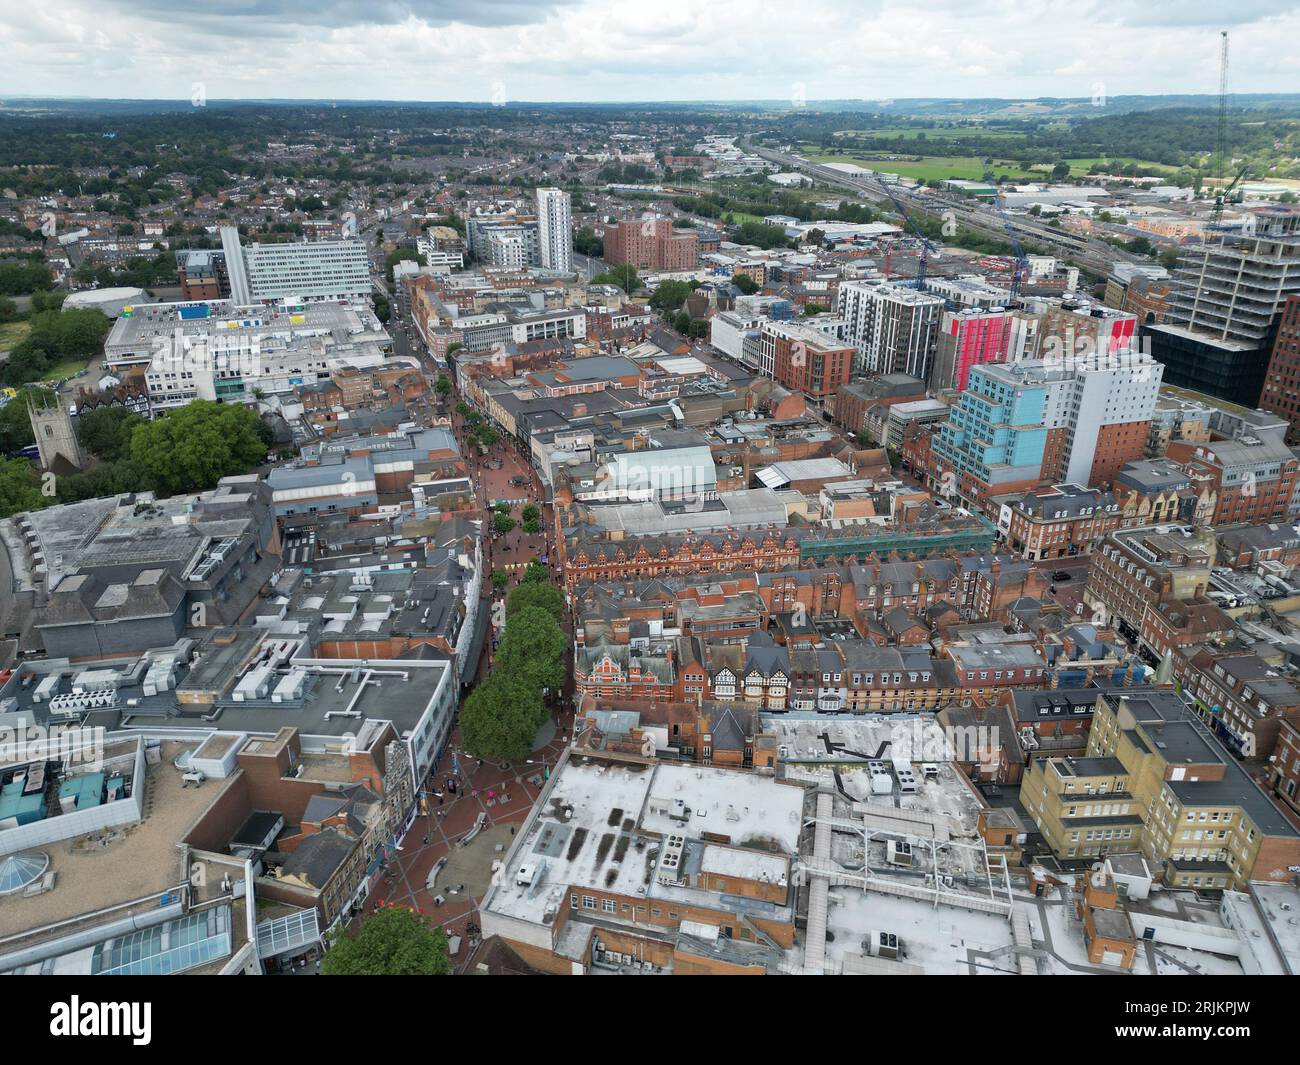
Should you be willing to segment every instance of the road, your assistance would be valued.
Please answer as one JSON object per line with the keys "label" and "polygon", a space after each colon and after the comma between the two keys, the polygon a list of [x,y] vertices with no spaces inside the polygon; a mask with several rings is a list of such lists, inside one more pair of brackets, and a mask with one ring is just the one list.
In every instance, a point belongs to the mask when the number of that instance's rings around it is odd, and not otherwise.
{"label": "road", "polygon": [[605,271],[607,266],[603,259],[582,255],[574,251],[571,256],[574,269],[584,278],[594,277]]}
{"label": "road", "polygon": [[[449,934],[464,938],[464,945],[453,963],[458,973],[473,969],[476,946],[468,933],[481,924],[478,908],[490,882],[492,864],[503,856],[495,848],[509,846],[570,740],[573,724],[571,681],[556,700],[553,718],[538,734],[535,747],[526,760],[513,763],[480,761],[463,750],[458,726],[425,787],[426,813],[418,817],[365,905],[366,913],[381,905],[410,906],[429,916]],[[476,488],[479,513],[484,525],[484,573],[506,572],[507,588],[491,594],[495,603],[517,584],[532,558],[555,560],[550,507],[529,463],[504,435],[485,457],[466,439],[471,425],[454,410],[458,397],[447,398],[453,428]],[[519,527],[504,535],[492,531],[492,500],[512,500],[512,516],[520,522],[523,505],[533,502],[541,511],[543,532],[529,536]],[[484,681],[492,670],[497,632],[486,640],[475,683]],[[482,831],[468,847],[465,843],[480,815],[485,819]],[[431,871],[442,858],[448,861],[431,886],[428,882]],[[404,337],[400,322],[394,322],[395,349]],[[572,623],[565,622],[566,632],[572,637]],[[488,576],[484,591],[493,587]]]}
{"label": "road", "polygon": [[824,164],[814,163],[799,156],[750,145],[749,150],[785,168],[800,171],[831,185],[849,190],[868,200],[885,205],[892,210],[895,199],[907,209],[915,208],[934,215],[950,211],[955,221],[985,235],[1006,241],[1008,225],[1021,237],[1049,245],[1063,258],[1102,276],[1108,274],[1116,262],[1151,262],[1098,240],[1080,237],[1019,216],[1004,217],[995,210],[982,208],[966,198],[933,190],[910,190],[869,178],[849,175]]}

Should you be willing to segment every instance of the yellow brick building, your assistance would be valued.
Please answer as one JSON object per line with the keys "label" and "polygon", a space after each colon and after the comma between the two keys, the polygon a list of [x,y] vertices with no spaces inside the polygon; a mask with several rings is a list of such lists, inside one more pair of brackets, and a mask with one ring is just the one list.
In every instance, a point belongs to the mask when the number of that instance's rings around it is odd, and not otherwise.
{"label": "yellow brick building", "polygon": [[1032,763],[1022,782],[1021,802],[1055,855],[1062,860],[1083,860],[1138,849],[1158,868],[1167,885],[1205,889],[1244,888],[1249,880],[1285,880],[1289,869],[1300,864],[1300,833],[1231,755],[1209,733],[1193,709],[1172,689],[1143,692],[1104,691],[1097,703],[1085,758],[1043,758]]}

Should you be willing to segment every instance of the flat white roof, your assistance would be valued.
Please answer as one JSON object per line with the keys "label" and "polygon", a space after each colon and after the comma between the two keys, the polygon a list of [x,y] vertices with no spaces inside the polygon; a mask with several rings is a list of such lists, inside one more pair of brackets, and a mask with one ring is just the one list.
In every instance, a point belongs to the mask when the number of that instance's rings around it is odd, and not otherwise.
{"label": "flat white roof", "polygon": [[[803,787],[747,772],[707,767],[584,761],[580,755],[561,767],[532,822],[503,869],[484,907],[497,915],[549,926],[569,901],[568,894],[582,889],[718,908],[721,894],[686,884],[660,884],[656,877],[665,836],[681,836],[691,848],[701,848],[700,869],[760,881],[764,873],[777,884],[788,877],[790,857],[797,852],[805,793]],[[690,811],[684,821],[668,816],[675,799]],[[538,868],[530,884],[517,883],[522,866]],[[753,907],[784,908],[754,900]]]}

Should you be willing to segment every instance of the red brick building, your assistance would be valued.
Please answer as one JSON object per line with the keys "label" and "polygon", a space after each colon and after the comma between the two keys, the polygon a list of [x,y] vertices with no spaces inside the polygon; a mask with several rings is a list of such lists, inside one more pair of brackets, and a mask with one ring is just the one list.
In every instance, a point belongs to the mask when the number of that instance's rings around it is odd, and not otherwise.
{"label": "red brick building", "polygon": [[1300,718],[1287,718],[1280,723],[1272,765],[1271,787],[1274,795],[1300,815]]}
{"label": "red brick building", "polygon": [[1277,435],[1264,435],[1262,429],[1260,435],[1236,440],[1194,444],[1176,441],[1169,444],[1168,457],[1183,465],[1193,477],[1202,474],[1208,475],[1206,482],[1215,494],[1214,525],[1279,523],[1290,521],[1296,516],[1291,506],[1300,480],[1300,461]]}
{"label": "red brick building", "polygon": [[692,229],[675,229],[668,218],[645,218],[624,220],[606,225],[604,233],[604,259],[611,265],[630,264],[638,269],[669,271],[687,271],[696,268],[699,254],[699,235]]}
{"label": "red brick building", "polygon": [[763,347],[771,349],[773,376],[778,383],[791,390],[824,400],[833,396],[851,380],[855,348],[833,340],[816,329],[795,323],[769,322],[763,326]]}
{"label": "red brick building", "polygon": [[1285,301],[1259,404],[1260,408],[1288,419],[1290,427],[1287,433],[1288,442],[1294,444],[1300,441],[1300,294],[1289,294]]}

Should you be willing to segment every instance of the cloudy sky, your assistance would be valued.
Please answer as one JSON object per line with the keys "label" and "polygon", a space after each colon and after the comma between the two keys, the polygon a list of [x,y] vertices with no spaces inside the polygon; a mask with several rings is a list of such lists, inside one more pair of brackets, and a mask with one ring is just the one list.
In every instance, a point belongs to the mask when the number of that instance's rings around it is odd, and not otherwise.
{"label": "cloudy sky", "polygon": [[0,94],[189,99],[200,82],[209,100],[268,97],[325,99],[597,101],[768,99],[887,99],[918,96],[1015,97],[1217,92],[1219,29],[1232,32],[1231,88],[1238,92],[1300,92],[1300,0],[1209,2],[1202,0],[907,0],[437,0],[222,0],[190,7],[170,0],[0,0]]}

